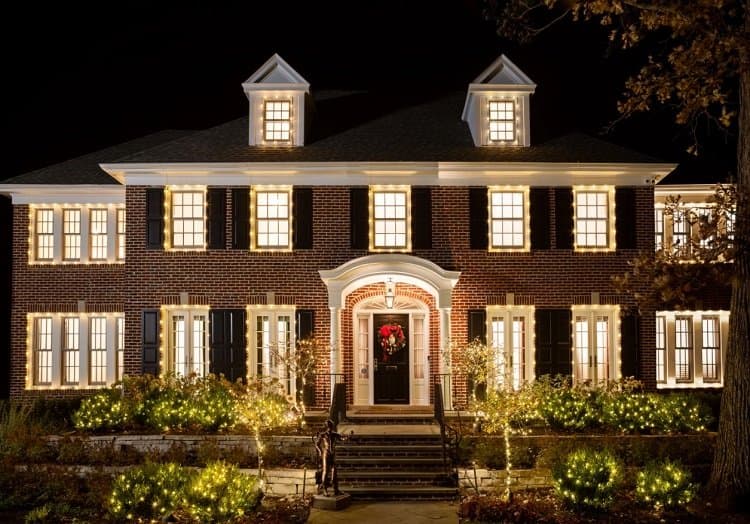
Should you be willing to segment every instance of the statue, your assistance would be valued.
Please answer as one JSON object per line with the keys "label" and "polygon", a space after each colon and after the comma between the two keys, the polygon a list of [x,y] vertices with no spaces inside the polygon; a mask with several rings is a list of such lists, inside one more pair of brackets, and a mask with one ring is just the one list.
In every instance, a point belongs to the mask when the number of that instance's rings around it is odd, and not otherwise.
{"label": "statue", "polygon": [[337,442],[346,440],[346,438],[334,430],[334,422],[330,419],[326,421],[326,428],[316,434],[313,438],[315,446],[320,458],[321,464],[321,469],[316,472],[316,482],[319,495],[322,491],[328,497],[328,487],[332,486],[334,491],[334,495],[337,496],[341,494],[338,483],[338,477],[335,462],[335,447]]}

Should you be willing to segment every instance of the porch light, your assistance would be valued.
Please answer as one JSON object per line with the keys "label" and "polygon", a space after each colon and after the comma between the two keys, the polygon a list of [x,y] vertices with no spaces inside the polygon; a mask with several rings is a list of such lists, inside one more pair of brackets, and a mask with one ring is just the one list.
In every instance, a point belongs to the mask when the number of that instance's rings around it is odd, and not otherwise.
{"label": "porch light", "polygon": [[386,308],[391,309],[393,308],[395,296],[393,280],[389,277],[385,283],[385,292],[384,296]]}

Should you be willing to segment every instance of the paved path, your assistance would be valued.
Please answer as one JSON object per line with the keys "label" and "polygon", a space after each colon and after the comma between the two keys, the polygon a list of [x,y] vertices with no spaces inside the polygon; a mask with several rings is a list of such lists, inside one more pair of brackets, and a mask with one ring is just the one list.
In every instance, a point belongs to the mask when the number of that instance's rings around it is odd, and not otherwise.
{"label": "paved path", "polygon": [[327,511],[312,508],[308,523],[319,524],[337,523],[358,524],[389,524],[393,523],[402,524],[454,524],[458,523],[457,508],[456,503],[442,501],[426,502],[363,502],[353,502],[348,508],[338,511]]}

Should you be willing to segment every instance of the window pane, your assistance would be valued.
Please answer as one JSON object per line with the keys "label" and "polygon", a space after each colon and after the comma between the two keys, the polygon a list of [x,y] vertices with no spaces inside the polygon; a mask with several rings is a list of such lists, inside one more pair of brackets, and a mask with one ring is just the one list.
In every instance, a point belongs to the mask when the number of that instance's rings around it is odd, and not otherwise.
{"label": "window pane", "polygon": [[266,101],[264,111],[264,139],[267,141],[290,141],[291,122],[290,101]]}
{"label": "window pane", "polygon": [[525,317],[517,316],[512,319],[513,325],[512,338],[511,357],[513,388],[517,390],[521,387],[522,383],[526,380],[525,371],[526,335],[526,324]]}
{"label": "window pane", "polygon": [[36,209],[36,260],[52,260],[54,255],[54,214],[52,209]]}
{"label": "window pane", "polygon": [[711,316],[702,318],[702,336],[703,340],[702,349],[702,371],[704,381],[718,381],[720,377],[719,372],[720,350],[720,345],[719,318]]}
{"label": "window pane", "polygon": [[374,248],[393,248],[398,249],[407,247],[407,206],[406,192],[377,192],[373,193]]}
{"label": "window pane", "polygon": [[185,376],[188,374],[186,344],[186,334],[185,330],[186,324],[186,320],[184,315],[174,315],[172,318],[172,341],[174,364],[174,371],[177,376]]}
{"label": "window pane", "polygon": [[38,385],[49,385],[52,381],[52,318],[47,317],[37,318],[35,322],[34,344],[35,362],[35,383]]}
{"label": "window pane", "polygon": [[688,382],[692,381],[692,326],[691,317],[677,317],[675,320],[675,377],[678,382]]}
{"label": "window pane", "polygon": [[63,212],[63,258],[66,260],[80,260],[81,230],[81,211],[78,209],[65,209]]}
{"label": "window pane", "polygon": [[576,191],[576,245],[580,247],[608,247],[608,192],[598,192]]}
{"label": "window pane", "polygon": [[90,364],[90,383],[97,385],[106,384],[107,364],[107,352],[106,341],[107,337],[106,322],[106,318],[102,317],[93,317],[89,319],[90,328],[89,337],[89,346],[90,350],[89,354]]}
{"label": "window pane", "polygon": [[269,192],[256,192],[256,203],[255,207],[256,213],[255,221],[256,233],[256,247],[263,248],[290,248],[288,232],[290,228],[289,203],[289,191]]}
{"label": "window pane", "polygon": [[90,248],[89,257],[93,260],[102,260],[107,258],[107,209],[91,209],[90,214],[89,230],[90,232]]}
{"label": "window pane", "polygon": [[666,319],[662,316],[656,316],[656,381],[662,383],[666,382]]}
{"label": "window pane", "polygon": [[117,260],[125,260],[125,248],[126,220],[126,209],[117,209]]}
{"label": "window pane", "polygon": [[203,195],[202,191],[195,192],[172,192],[171,210],[172,220],[172,247],[195,248],[199,248],[203,247],[204,241],[204,218]]}
{"label": "window pane", "polygon": [[588,317],[580,316],[575,317],[574,332],[576,357],[578,376],[576,377],[579,382],[586,381],[591,379],[590,368],[589,337],[589,328]]}
{"label": "window pane", "polygon": [[504,192],[494,191],[490,193],[492,205],[490,210],[491,214],[491,247],[496,248],[524,248],[523,226],[524,214],[522,192]]}
{"label": "window pane", "polygon": [[206,347],[205,341],[206,339],[206,317],[203,315],[194,315],[192,325],[192,335],[191,339],[192,345],[192,356],[190,364],[190,371],[201,377],[206,375],[205,357]]}
{"label": "window pane", "polygon": [[505,317],[491,317],[491,342],[495,356],[496,380],[499,385],[504,385],[507,371],[506,365],[508,360],[506,352],[505,341],[506,337],[505,322]]}
{"label": "window pane", "polygon": [[63,372],[63,382],[68,385],[78,384],[80,379],[80,349],[79,345],[80,327],[80,323],[79,318],[65,318],[63,321],[63,343],[62,350]]}
{"label": "window pane", "polygon": [[514,141],[514,126],[515,122],[514,115],[514,103],[511,101],[489,101],[489,138],[491,142],[508,141]]}
{"label": "window pane", "polygon": [[124,334],[124,318],[120,317],[116,319],[116,349],[117,359],[116,380],[121,381],[124,376],[124,341],[125,343]]}

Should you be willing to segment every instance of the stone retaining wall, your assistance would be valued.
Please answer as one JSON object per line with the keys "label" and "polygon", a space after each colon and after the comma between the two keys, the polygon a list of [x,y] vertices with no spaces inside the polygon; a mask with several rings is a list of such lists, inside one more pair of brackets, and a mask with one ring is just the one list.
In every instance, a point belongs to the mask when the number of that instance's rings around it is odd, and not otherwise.
{"label": "stone retaining wall", "polygon": [[[505,488],[507,475],[505,470],[496,470],[480,468],[459,468],[458,473],[460,494],[467,495],[481,493],[498,492]],[[550,469],[542,468],[535,469],[520,469],[511,471],[511,490],[552,487],[552,475]]]}

